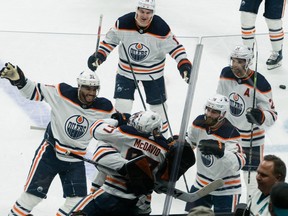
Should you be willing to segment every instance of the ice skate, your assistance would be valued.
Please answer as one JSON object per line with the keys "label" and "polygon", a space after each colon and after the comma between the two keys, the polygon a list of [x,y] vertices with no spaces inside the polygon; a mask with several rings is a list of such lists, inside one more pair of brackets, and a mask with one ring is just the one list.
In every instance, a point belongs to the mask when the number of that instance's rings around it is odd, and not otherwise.
{"label": "ice skate", "polygon": [[281,66],[282,65],[282,61],[283,57],[282,54],[282,50],[278,51],[277,53],[277,51],[273,51],[271,55],[267,61],[266,60],[267,69],[270,70]]}

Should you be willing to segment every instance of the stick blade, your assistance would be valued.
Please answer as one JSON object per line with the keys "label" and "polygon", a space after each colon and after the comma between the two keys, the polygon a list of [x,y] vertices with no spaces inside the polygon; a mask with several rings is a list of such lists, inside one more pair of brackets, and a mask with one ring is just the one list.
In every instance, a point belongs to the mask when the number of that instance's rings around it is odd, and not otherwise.
{"label": "stick blade", "polygon": [[189,199],[189,202],[193,202],[209,194],[214,191],[220,187],[221,187],[225,184],[224,183],[223,179],[217,179],[215,180],[206,186],[204,187],[192,194],[189,195],[191,195]]}
{"label": "stick blade", "polygon": [[221,187],[224,185],[224,181],[221,179],[217,179],[215,180],[209,184],[197,191],[192,193],[176,193],[176,191],[175,191],[173,196],[176,198],[186,202],[193,202],[209,194],[214,191],[220,187]]}

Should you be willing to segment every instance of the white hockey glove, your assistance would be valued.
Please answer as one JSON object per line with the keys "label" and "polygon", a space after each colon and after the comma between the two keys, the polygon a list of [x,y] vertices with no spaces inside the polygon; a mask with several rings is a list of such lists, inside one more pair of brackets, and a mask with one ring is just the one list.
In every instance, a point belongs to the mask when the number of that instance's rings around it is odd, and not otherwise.
{"label": "white hockey glove", "polygon": [[24,87],[26,84],[26,79],[23,72],[22,71],[18,66],[15,66],[8,62],[9,63],[6,63],[4,68],[0,71],[0,76],[1,78],[5,78],[9,80],[12,86],[17,86],[19,90],[20,89]]}

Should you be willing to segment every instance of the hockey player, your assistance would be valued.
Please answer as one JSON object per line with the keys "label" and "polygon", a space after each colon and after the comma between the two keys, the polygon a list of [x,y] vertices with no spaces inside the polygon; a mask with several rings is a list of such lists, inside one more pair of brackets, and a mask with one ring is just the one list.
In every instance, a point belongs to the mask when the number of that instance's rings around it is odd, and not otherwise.
{"label": "hockey player", "polygon": [[[269,127],[273,125],[277,119],[277,114],[272,97],[272,90],[270,85],[264,76],[257,71],[257,73],[249,68],[253,55],[252,51],[247,46],[241,45],[235,47],[230,56],[231,60],[231,65],[224,68],[222,70],[218,84],[217,93],[227,96],[230,102],[229,114],[227,117],[231,123],[237,127],[241,135],[243,151],[246,153],[247,163],[243,169],[245,182],[247,187],[247,199],[257,187],[256,178],[256,170],[263,156],[265,133],[264,126]],[[248,185],[248,178],[250,175],[249,181]],[[252,155],[249,154],[251,150]]]}
{"label": "hockey player", "polygon": [[214,206],[214,213],[225,213],[234,212],[236,206],[239,201],[241,193],[241,185],[240,170],[245,164],[245,156],[242,151],[240,135],[236,127],[232,125],[226,117],[229,106],[229,101],[227,97],[222,95],[217,94],[208,99],[205,105],[205,114],[199,115],[193,122],[188,131],[188,142],[190,142],[193,148],[197,148],[196,161],[197,159],[197,171],[196,180],[194,184],[191,188],[190,192],[194,192],[202,188],[216,179],[221,178],[224,180],[224,185],[215,191],[194,202],[188,203],[187,202],[185,210],[189,211],[197,206],[205,206],[211,208]]}
{"label": "hockey player", "polygon": [[[167,109],[165,84],[164,75],[164,70],[166,55],[167,53],[177,62],[177,66],[181,76],[188,82],[190,77],[191,63],[187,58],[185,48],[177,41],[176,36],[172,34],[169,26],[163,19],[155,14],[155,0],[138,0],[136,11],[124,15],[118,19],[113,27],[108,32],[105,38],[101,43],[97,53],[90,56],[88,60],[88,66],[91,70],[95,71],[99,65],[103,63],[111,52],[119,45],[119,60],[114,92],[115,104],[115,109],[122,113],[131,113],[134,99],[134,95],[136,87],[135,82],[140,80],[144,87],[146,97],[146,101],[149,105],[151,110],[159,113],[163,120],[163,136],[168,130],[168,125],[163,106]],[[128,56],[124,53],[126,49]],[[134,81],[134,74],[136,79]]]}
{"label": "hockey player", "polygon": [[[160,115],[152,111],[148,110],[135,113],[130,117],[127,125],[115,119],[109,119],[99,120],[94,123],[90,130],[94,138],[98,140],[98,145],[93,157],[93,160],[117,171],[119,174],[111,173],[104,169],[103,172],[108,174],[103,185],[98,190],[82,199],[76,206],[69,215],[84,215],[88,216],[96,215],[100,216],[103,215],[137,215],[138,209],[136,205],[138,198],[152,193],[155,179],[155,175],[159,168],[165,161],[165,156],[169,148],[168,141],[162,136],[160,132],[162,125],[162,121]],[[139,159],[137,157],[142,155],[146,156]],[[133,162],[129,161],[136,158]]]}
{"label": "hockey player", "polygon": [[60,207],[56,215],[60,216],[68,214],[72,207],[84,197],[87,193],[87,189],[84,162],[66,155],[66,152],[69,151],[81,156],[85,155],[87,146],[92,138],[89,132],[89,128],[95,120],[110,117],[114,110],[111,102],[105,98],[98,97],[100,86],[100,81],[97,75],[92,72],[83,72],[77,77],[78,88],[73,87],[65,83],[61,83],[57,85],[46,85],[39,83],[35,83],[25,77],[23,72],[18,66],[14,66],[10,63],[6,63],[6,66],[0,71],[0,76],[9,80],[12,85],[17,87],[24,97],[31,100],[47,102],[51,108],[51,120],[46,129],[44,137],[38,149],[36,150],[23,192],[12,208],[9,216],[18,216],[28,215],[36,205],[40,203],[47,195],[51,182],[58,173],[62,183],[63,191],[63,195],[66,199],[64,204]]}
{"label": "hockey player", "polygon": [[[284,38],[284,34],[282,20],[284,13],[286,0],[264,0],[265,4],[265,10],[263,15],[265,18],[269,31],[269,35],[272,47],[272,53],[266,62],[268,70],[281,66],[283,57],[282,52]],[[255,32],[256,30],[255,25],[259,7],[263,0],[241,0],[241,4],[240,8],[241,14],[241,26],[243,43],[252,49],[254,45],[255,41]]]}
{"label": "hockey player", "polygon": [[[117,120],[109,119],[99,120],[93,124],[90,130],[94,138],[98,140],[98,145],[93,157],[93,160],[117,171],[116,175],[106,170],[100,170],[107,174],[104,184],[101,182],[102,178],[99,178],[100,189],[82,199],[73,210],[70,215],[107,215],[111,216],[132,215],[144,215],[145,211],[147,216],[149,214],[151,197],[150,196],[154,187],[154,181],[159,178],[165,180],[165,173],[169,173],[169,164],[167,164],[167,155],[173,151],[173,145],[161,135],[160,130],[162,126],[161,116],[155,112],[148,110],[135,113],[130,117],[127,126],[120,116]],[[189,156],[188,166],[180,165],[185,171],[196,162],[192,149],[188,146],[190,149]],[[146,156],[138,160],[139,156]],[[180,171],[179,175],[184,174]],[[105,201],[109,199],[109,202]]]}

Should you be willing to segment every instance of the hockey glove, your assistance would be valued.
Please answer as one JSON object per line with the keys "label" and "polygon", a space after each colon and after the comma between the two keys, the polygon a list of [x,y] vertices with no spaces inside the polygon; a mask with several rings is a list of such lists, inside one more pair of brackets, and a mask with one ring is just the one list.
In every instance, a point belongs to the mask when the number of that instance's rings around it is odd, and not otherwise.
{"label": "hockey glove", "polygon": [[202,154],[207,155],[213,155],[217,157],[218,158],[222,158],[224,155],[225,146],[224,143],[221,142],[216,140],[210,139],[206,140],[201,140],[199,143],[198,147]]}
{"label": "hockey glove", "polygon": [[88,58],[88,62],[87,63],[90,70],[95,71],[96,71],[99,65],[103,63],[106,59],[106,55],[105,57],[102,53],[98,52],[97,53],[95,57],[95,53]]}
{"label": "hockey glove", "polygon": [[188,83],[189,83],[192,67],[192,66],[191,62],[187,59],[182,59],[178,64],[178,69],[182,78]]}
{"label": "hockey glove", "polygon": [[15,66],[8,62],[9,63],[6,63],[4,68],[0,71],[0,74],[1,78],[5,78],[9,80],[11,84],[11,85],[15,86],[19,89],[23,88],[26,85],[27,81],[24,75],[24,74],[21,69],[17,66]]}
{"label": "hockey glove", "polygon": [[[166,155],[166,161],[164,165],[159,171],[157,174],[157,178],[159,178],[162,180],[169,181],[172,168],[174,162],[177,154],[178,154],[179,148],[178,149],[179,143],[177,142],[178,136],[179,135],[174,135],[173,138],[169,138],[168,140],[169,144],[170,147],[168,152]],[[176,179],[178,180],[188,169],[194,165],[196,161],[194,152],[191,147],[189,143],[185,140],[184,144],[181,158],[178,173]]]}
{"label": "hockey glove", "polygon": [[154,178],[147,159],[146,157],[138,157],[141,159],[131,160],[123,166],[119,172],[119,173],[124,174],[126,173],[128,177],[128,181],[127,185],[128,189],[129,190],[137,196],[141,195],[145,195],[149,194],[153,191],[154,187]]}
{"label": "hockey glove", "polygon": [[251,109],[247,109],[246,117],[248,122],[254,124],[258,125],[262,125],[265,120],[265,116],[263,112],[261,112],[263,111],[257,108],[249,108]]}
{"label": "hockey glove", "polygon": [[118,126],[125,125],[126,125],[131,115],[129,113],[125,113],[115,112],[117,113],[113,113],[111,116],[112,119],[116,119],[118,122]]}

